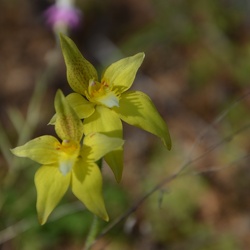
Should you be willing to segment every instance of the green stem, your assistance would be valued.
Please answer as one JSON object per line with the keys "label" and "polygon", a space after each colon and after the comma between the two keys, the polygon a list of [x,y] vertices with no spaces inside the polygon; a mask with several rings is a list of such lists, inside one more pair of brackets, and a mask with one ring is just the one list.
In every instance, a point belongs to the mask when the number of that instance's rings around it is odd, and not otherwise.
{"label": "green stem", "polygon": [[[93,220],[89,231],[86,240],[84,250],[90,250],[99,232],[99,220],[97,216],[95,215],[93,215]],[[102,170],[102,158],[96,162],[101,172]]]}
{"label": "green stem", "polygon": [[94,242],[99,231],[99,223],[98,218],[95,214],[93,217],[93,219],[88,235],[86,239],[85,246],[84,250],[90,250],[93,243]]}

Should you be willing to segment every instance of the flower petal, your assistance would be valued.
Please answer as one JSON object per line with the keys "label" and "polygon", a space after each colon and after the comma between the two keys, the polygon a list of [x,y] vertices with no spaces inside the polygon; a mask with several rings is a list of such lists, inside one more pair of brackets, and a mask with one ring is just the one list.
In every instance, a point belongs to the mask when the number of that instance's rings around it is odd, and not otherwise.
{"label": "flower petal", "polygon": [[110,93],[106,93],[106,94],[95,98],[94,100],[97,104],[107,106],[105,107],[111,108],[115,106],[119,106],[119,99],[114,92],[108,92]]}
{"label": "flower petal", "polygon": [[83,95],[85,95],[85,91],[87,90],[88,86],[89,80],[92,79],[98,80],[98,76],[96,71],[92,64],[85,59],[82,55],[73,41],[68,37],[62,34],[60,34],[60,36],[61,46],[66,66],[67,70],[67,77],[69,84],[74,91]]}
{"label": "flower petal", "polygon": [[145,94],[141,92],[137,91],[132,91],[122,94],[120,100],[120,107],[116,108],[117,107],[113,108],[120,116],[121,119],[131,125],[136,126],[153,134],[161,138],[165,146],[170,150],[171,148],[171,141],[168,129],[166,124],[156,109],[150,98]]}
{"label": "flower petal", "polygon": [[54,137],[52,136],[46,135],[34,139],[21,146],[15,148],[10,151],[15,155],[19,157],[26,157],[41,164],[51,164],[57,162],[58,157],[58,153],[56,149],[60,144],[58,140]]}
{"label": "flower petal", "polygon": [[102,218],[103,220],[108,221],[109,219],[105,206],[102,194],[102,177],[100,171],[98,167],[95,163],[87,163],[82,159],[80,159],[77,164],[75,164],[72,175],[72,191],[77,198],[93,213]]}
{"label": "flower petal", "polygon": [[87,100],[81,95],[77,93],[72,93],[65,97],[70,105],[75,111],[80,119],[84,119],[84,118],[88,117],[94,113],[95,109],[95,104],[92,103]]}
{"label": "flower petal", "polygon": [[55,101],[56,117],[55,126],[55,130],[58,136],[63,140],[71,140],[79,142],[81,140],[83,133],[83,128],[82,123],[80,119],[73,109],[69,104],[62,92],[61,90],[58,90],[56,94]]}
{"label": "flower petal", "polygon": [[[81,95],[77,93],[72,93],[67,96],[66,95],[66,99],[70,105],[74,110],[80,119],[83,119],[90,116],[95,110],[95,104],[92,103],[87,100]],[[49,122],[48,125],[55,125],[56,121],[56,115],[55,113]]]}
{"label": "flower petal", "polygon": [[[122,138],[122,124],[120,119],[118,115],[112,110],[103,106],[97,106],[94,114],[87,118],[83,121],[84,133],[86,135],[92,133],[99,132],[104,134],[110,137],[118,138]],[[104,157],[107,163],[113,171],[117,181],[119,182],[121,179],[123,168],[123,151],[122,147],[120,148],[115,150],[109,153]]]}
{"label": "flower petal", "polygon": [[89,161],[95,162],[97,161],[105,155],[110,152],[122,146],[124,142],[122,139],[109,137],[103,134],[98,133],[94,133],[92,134],[88,134],[88,135],[84,137],[82,153],[86,158]]}
{"label": "flower petal", "polygon": [[52,165],[50,166],[43,166],[39,168],[35,175],[35,183],[37,191],[37,204],[36,204],[38,216],[39,221],[42,225],[46,223],[48,217],[66,192],[69,186],[71,178],[71,174],[67,174],[66,176],[63,176],[56,165]]}
{"label": "flower petal", "polygon": [[118,115],[113,110],[103,106],[96,106],[96,109],[94,113],[89,117],[83,120],[83,126],[84,134],[86,135],[92,133],[99,132],[107,135],[111,137],[120,138],[122,138],[122,124],[120,119]]}
{"label": "flower petal", "polygon": [[113,86],[114,91],[117,91],[117,93],[122,93],[130,88],[134,80],[139,67],[140,67],[142,63],[145,56],[144,52],[136,54],[136,55],[122,59],[112,64],[108,67],[104,73],[102,80],[103,82],[107,82],[111,86]]}
{"label": "flower petal", "polygon": [[56,121],[56,114],[54,114],[50,120],[48,124],[49,125],[55,125]]}

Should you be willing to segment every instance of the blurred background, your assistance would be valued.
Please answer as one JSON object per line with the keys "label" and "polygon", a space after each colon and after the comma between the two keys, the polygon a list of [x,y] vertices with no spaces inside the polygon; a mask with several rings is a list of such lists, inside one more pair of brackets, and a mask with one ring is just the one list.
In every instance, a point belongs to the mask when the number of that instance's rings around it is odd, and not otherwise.
{"label": "blurred background", "polygon": [[[104,194],[108,212],[112,222],[132,207],[137,208],[98,240],[92,249],[125,250],[129,249],[158,250],[248,250],[250,243],[250,171],[249,166],[250,128],[250,2],[246,0],[91,0],[66,1],[24,0],[0,0],[0,192],[0,250],[59,249],[82,250],[92,217],[69,191],[53,213],[46,225],[39,226],[35,211],[36,195],[33,178],[39,165],[27,160],[14,157],[9,150],[35,137],[46,134],[55,134],[52,127],[47,125],[54,112],[53,102],[56,89],[61,88],[65,94],[72,92],[66,81],[65,67],[58,43],[57,31],[66,32],[75,42],[85,57],[95,65],[100,74],[105,67],[116,60],[144,50],[146,57],[132,88],[148,94],[168,124],[173,144],[172,151],[167,151],[156,137],[138,129],[124,124],[125,150],[125,167],[122,181],[118,185],[108,167],[104,167]],[[184,166],[184,170],[180,175],[160,187],[139,206],[134,205],[155,186]],[[59,12],[62,6],[66,7],[66,11]],[[104,229],[108,224],[102,223]]]}

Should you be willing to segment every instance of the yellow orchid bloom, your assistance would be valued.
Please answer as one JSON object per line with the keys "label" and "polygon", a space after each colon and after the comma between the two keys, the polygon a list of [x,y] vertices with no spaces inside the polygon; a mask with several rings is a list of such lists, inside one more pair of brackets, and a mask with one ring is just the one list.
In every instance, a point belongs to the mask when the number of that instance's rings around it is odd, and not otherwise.
{"label": "yellow orchid bloom", "polygon": [[[110,65],[104,72],[99,82],[96,70],[91,63],[84,58],[73,41],[65,35],[60,35],[61,46],[67,70],[67,75],[68,83],[75,92],[67,96],[68,101],[81,119],[84,119],[83,123],[84,133],[101,132],[113,137],[122,138],[122,125],[121,120],[129,124],[145,130],[161,138],[165,146],[170,150],[171,148],[171,141],[168,129],[166,124],[147,95],[139,91],[128,91],[134,80],[137,72],[144,58],[144,53],[139,53],[133,56],[122,59]],[[113,171],[117,180],[120,181],[122,175],[123,165],[123,150],[120,148],[104,156],[106,161]]]}
{"label": "yellow orchid bloom", "polygon": [[102,177],[99,169],[95,162],[102,158],[105,154],[123,145],[122,139],[110,138],[103,134],[93,133],[85,136],[81,146],[81,141],[83,133],[83,126],[81,121],[60,90],[56,92],[55,103],[56,115],[55,130],[58,136],[63,141],[61,142],[55,137],[47,135],[39,137],[28,142],[22,146],[17,147],[11,150],[14,155],[21,157],[26,157],[37,162],[42,165],[35,174],[35,183],[37,191],[37,208],[39,223],[44,224],[48,217],[54,209],[68,189],[71,186],[73,194],[92,212],[103,219],[107,221],[108,217],[102,195]]}

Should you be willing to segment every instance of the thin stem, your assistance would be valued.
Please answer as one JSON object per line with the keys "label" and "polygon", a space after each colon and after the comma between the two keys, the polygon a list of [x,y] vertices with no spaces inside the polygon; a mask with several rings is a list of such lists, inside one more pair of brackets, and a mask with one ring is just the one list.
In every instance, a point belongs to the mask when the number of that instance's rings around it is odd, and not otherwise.
{"label": "thin stem", "polygon": [[[133,206],[128,209],[125,213],[118,217],[104,228],[101,232],[96,238],[92,245],[93,246],[97,240],[98,240],[108,233],[108,232],[116,226],[123,220],[138,209],[139,206],[153,194],[157,191],[161,189],[163,186],[168,184],[172,181],[173,181],[177,178],[182,175],[184,170],[192,164],[199,160],[203,158],[208,154],[216,149],[225,143],[230,141],[237,135],[242,133],[248,129],[250,128],[250,124],[246,124],[246,125],[237,130],[209,148],[208,150],[197,157],[188,161],[179,168],[176,172],[171,175],[164,178],[160,182],[155,185],[139,199],[135,203]],[[215,168],[217,169],[213,169],[200,171],[196,173],[191,173],[194,174],[203,174],[211,171],[218,171],[224,168]],[[247,154],[240,158],[240,160],[249,158],[249,154]],[[237,160],[232,163],[234,163],[239,161],[239,159],[237,159]]]}
{"label": "thin stem", "polygon": [[[84,250],[88,250],[91,249],[92,246],[96,239],[99,232],[99,220],[97,216],[95,215],[93,215],[93,220],[89,231],[87,236],[84,248]],[[102,170],[102,158],[96,162],[101,172]]]}
{"label": "thin stem", "polygon": [[99,220],[97,216],[95,215],[94,214],[93,219],[88,235],[86,239],[84,250],[88,250],[92,248],[91,247],[96,238],[98,233],[99,233]]}

